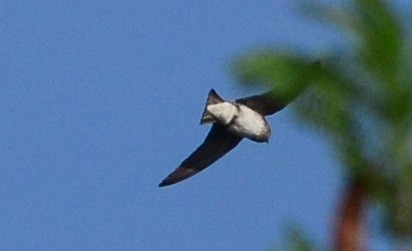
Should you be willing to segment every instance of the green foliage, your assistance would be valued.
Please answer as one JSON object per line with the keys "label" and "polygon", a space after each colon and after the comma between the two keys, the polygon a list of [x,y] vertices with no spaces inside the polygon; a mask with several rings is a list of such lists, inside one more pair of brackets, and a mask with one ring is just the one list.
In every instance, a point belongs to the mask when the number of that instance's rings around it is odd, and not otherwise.
{"label": "green foliage", "polygon": [[234,73],[243,85],[264,85],[273,89],[285,100],[292,100],[298,96],[294,106],[294,110],[299,119],[325,133],[334,147],[348,178],[360,179],[367,189],[368,197],[382,208],[385,213],[383,222],[386,229],[398,239],[404,241],[412,237],[412,56],[412,41],[408,39],[401,23],[386,1],[380,0],[353,0],[346,9],[335,9],[331,7],[317,6],[318,19],[339,27],[348,37],[352,43],[349,50],[338,55],[331,55],[322,60],[321,66],[312,63],[316,60],[303,55],[275,50],[258,51],[241,57],[234,66]]}
{"label": "green foliage", "polygon": [[284,237],[285,243],[280,247],[273,249],[269,249],[272,251],[312,251],[319,250],[313,242],[308,238],[306,234],[302,232],[300,228],[294,225],[290,225],[285,229],[284,233]]}
{"label": "green foliage", "polygon": [[[276,97],[282,101],[287,102],[294,99],[305,89],[311,81],[307,81],[310,79],[314,79],[318,76],[317,72],[321,70],[319,61],[313,64],[309,64],[298,58],[294,58],[290,55],[276,56],[276,52],[270,51],[263,51],[243,58],[239,62],[239,64],[235,66],[236,75],[239,76],[243,83],[263,84],[267,84],[276,90]],[[278,83],[273,87],[271,83]],[[300,74],[295,74],[297,70]]]}

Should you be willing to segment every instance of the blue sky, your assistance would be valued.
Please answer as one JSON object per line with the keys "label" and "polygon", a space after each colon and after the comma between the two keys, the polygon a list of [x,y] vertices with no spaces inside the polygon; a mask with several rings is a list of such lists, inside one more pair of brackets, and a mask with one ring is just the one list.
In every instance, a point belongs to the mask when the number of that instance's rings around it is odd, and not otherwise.
{"label": "blue sky", "polygon": [[244,141],[233,151],[202,173],[178,185],[160,189],[156,185],[200,144],[209,130],[209,126],[198,126],[207,92],[214,87],[222,97],[231,99],[256,93],[241,88],[230,73],[230,65],[236,56],[262,46],[284,46],[310,52],[313,56],[325,49],[338,48],[342,38],[339,34],[300,16],[298,4],[288,0],[273,1],[211,1],[205,2],[173,1],[6,1],[0,8],[0,93],[0,249],[8,250],[265,250],[282,240],[282,229],[291,221],[297,222],[313,239],[324,244],[329,242],[333,214],[342,182],[339,169],[329,146],[317,132],[299,123],[288,108],[269,119],[273,131],[270,145]]}

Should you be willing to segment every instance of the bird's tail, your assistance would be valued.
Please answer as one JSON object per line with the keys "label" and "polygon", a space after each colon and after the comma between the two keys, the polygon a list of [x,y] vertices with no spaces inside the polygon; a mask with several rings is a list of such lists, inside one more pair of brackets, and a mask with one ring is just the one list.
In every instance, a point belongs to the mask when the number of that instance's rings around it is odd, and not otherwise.
{"label": "bird's tail", "polygon": [[203,113],[201,119],[200,123],[201,125],[209,123],[215,123],[216,121],[215,117],[207,110],[207,108],[209,105],[216,104],[224,102],[224,100],[218,95],[214,89],[211,89],[208,94],[208,95]]}

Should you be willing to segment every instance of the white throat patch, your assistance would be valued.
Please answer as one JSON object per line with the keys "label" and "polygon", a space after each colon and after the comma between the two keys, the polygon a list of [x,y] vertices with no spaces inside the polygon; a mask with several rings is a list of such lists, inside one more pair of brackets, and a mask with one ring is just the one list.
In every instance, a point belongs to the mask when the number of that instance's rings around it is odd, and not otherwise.
{"label": "white throat patch", "polygon": [[226,125],[230,123],[234,118],[237,115],[238,111],[236,106],[228,102],[221,102],[223,103],[208,105],[207,107],[207,111],[211,113],[221,124]]}

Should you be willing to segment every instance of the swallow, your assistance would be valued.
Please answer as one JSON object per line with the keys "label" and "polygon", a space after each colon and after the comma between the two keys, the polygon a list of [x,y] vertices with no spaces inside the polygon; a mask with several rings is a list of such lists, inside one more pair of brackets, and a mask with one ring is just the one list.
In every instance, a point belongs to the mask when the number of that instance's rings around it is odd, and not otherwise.
{"label": "swallow", "polygon": [[265,117],[273,114],[283,109],[289,102],[276,99],[273,90],[262,94],[238,99],[234,101],[226,101],[219,96],[214,89],[210,89],[203,113],[201,117],[200,124],[212,124],[211,129],[202,144],[159,184],[159,187],[168,186],[182,181],[200,172],[222,157],[238,145],[243,138],[246,138],[259,143],[265,142],[268,143],[271,135],[271,128]]}

